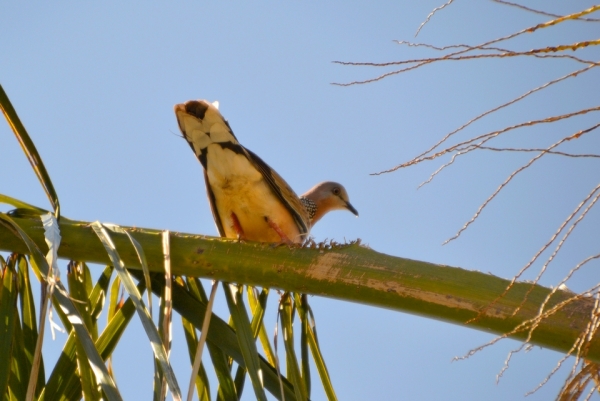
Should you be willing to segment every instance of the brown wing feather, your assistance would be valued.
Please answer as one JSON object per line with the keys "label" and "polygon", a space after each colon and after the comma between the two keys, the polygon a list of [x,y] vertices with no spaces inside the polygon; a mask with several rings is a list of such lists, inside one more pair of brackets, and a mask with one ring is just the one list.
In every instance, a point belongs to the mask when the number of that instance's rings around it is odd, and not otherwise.
{"label": "brown wing feather", "polygon": [[247,157],[256,168],[262,175],[273,192],[291,214],[301,234],[308,234],[310,228],[308,215],[298,196],[291,188],[283,178],[257,155],[245,147],[244,149],[247,153]]}

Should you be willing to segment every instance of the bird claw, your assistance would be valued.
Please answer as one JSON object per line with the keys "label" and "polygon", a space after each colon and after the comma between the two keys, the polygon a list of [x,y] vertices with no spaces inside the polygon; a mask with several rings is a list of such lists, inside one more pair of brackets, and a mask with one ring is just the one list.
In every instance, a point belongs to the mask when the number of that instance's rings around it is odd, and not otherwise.
{"label": "bird claw", "polygon": [[294,242],[290,240],[280,227],[273,221],[268,217],[265,217],[265,220],[272,229],[277,232],[281,239],[281,242],[275,244],[277,244],[276,246],[285,244],[286,245],[292,245],[295,243]]}
{"label": "bird claw", "polygon": [[232,220],[232,227],[236,233],[238,242],[246,241],[246,237],[243,229],[236,214],[233,211],[230,216]]}

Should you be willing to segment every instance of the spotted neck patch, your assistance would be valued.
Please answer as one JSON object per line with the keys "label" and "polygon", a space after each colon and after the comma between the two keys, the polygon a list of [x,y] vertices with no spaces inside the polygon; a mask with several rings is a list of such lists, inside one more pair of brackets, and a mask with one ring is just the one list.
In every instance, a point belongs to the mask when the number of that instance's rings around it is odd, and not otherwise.
{"label": "spotted neck patch", "polygon": [[300,200],[302,204],[308,213],[309,219],[311,219],[312,220],[317,211],[317,207],[316,203],[312,200],[305,197],[300,197]]}

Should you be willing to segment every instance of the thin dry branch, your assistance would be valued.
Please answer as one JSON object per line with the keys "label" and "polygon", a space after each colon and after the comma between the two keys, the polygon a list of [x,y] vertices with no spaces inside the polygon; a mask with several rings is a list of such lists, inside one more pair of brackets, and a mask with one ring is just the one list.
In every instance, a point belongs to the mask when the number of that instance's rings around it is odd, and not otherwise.
{"label": "thin dry branch", "polygon": [[585,387],[581,388],[582,380],[587,374],[587,370],[590,369],[584,366],[578,374],[573,377],[569,376],[559,394],[558,400],[565,401],[577,400],[581,395]]}
{"label": "thin dry branch", "polygon": [[538,30],[550,27],[558,24],[568,20],[574,20],[578,19],[583,16],[594,12],[600,10],[600,5],[596,5],[584,10],[579,12],[564,16],[559,17],[553,20],[548,21],[544,23],[541,23],[506,36],[494,39],[483,44],[479,47],[487,46],[512,39],[526,33],[532,33]]}
{"label": "thin dry branch", "polygon": [[525,343],[522,343],[517,349],[511,350],[508,354],[503,366],[499,373],[496,376],[496,384],[498,384],[504,373],[508,369],[513,355],[520,352],[524,348],[529,344]]}
{"label": "thin dry branch", "polygon": [[545,152],[548,154],[576,158],[600,158],[600,154],[574,154],[563,152],[549,150],[541,148],[499,148],[482,146],[480,144],[488,141],[486,140],[477,144],[469,145],[463,149],[457,148],[450,161],[440,166],[436,171],[431,174],[429,178],[421,183],[417,188],[418,189],[432,181],[440,172],[454,163],[457,157],[465,154],[474,150],[487,150],[499,152],[505,151],[510,152]]}
{"label": "thin dry branch", "polygon": [[[503,0],[491,0],[501,4],[519,8],[526,11],[554,18],[561,18],[561,15],[551,13],[540,10],[533,9],[519,4],[510,2]],[[600,19],[590,18],[583,18],[573,18],[577,21],[592,22],[600,22]]]}
{"label": "thin dry branch", "polygon": [[[586,264],[593,260],[600,258],[600,254],[595,254],[597,255],[590,256],[585,259],[579,263],[573,268],[571,270],[566,278],[564,278],[558,286],[554,287],[552,291],[547,295],[539,309],[538,315],[543,314],[546,307],[550,299],[556,292],[562,288],[564,284],[568,281],[573,274]],[[530,331],[533,332],[539,325],[540,321],[539,321],[531,325]],[[589,336],[589,332],[588,335],[589,339],[594,336]],[[595,312],[591,314],[594,315]]]}
{"label": "thin dry branch", "polygon": [[[506,132],[529,126],[554,122],[597,111],[600,111],[600,106],[581,110],[574,112],[526,122],[513,125],[499,130],[486,133],[451,146],[440,151],[432,155],[425,156],[428,152],[423,154],[421,157],[416,157],[409,161],[396,166],[390,169],[381,171],[376,173],[371,173],[371,175],[379,175],[395,171],[399,169],[420,163],[427,160],[432,160],[451,152],[463,150],[463,148],[470,146],[481,146],[484,141],[477,144],[472,143],[484,139],[486,141],[498,136]],[[582,131],[571,136],[568,140],[577,138],[586,132]],[[597,128],[596,125],[589,130]],[[551,149],[547,147],[546,153]]]}
{"label": "thin dry branch", "polygon": [[450,5],[453,1],[454,0],[449,0],[449,1],[441,6],[437,7],[426,17],[425,21],[421,23],[421,24],[418,28],[415,34],[415,38],[418,35],[422,28],[426,25],[436,12]]}
{"label": "thin dry branch", "polygon": [[[526,33],[532,33],[540,29],[548,28],[568,20],[576,20],[584,16],[594,12],[600,10],[600,5],[595,5],[585,10],[565,16],[561,16],[552,20],[529,27],[505,36],[488,41],[475,46],[467,46],[461,50],[451,53],[439,58],[418,60],[407,60],[398,62],[386,63],[363,63],[334,61],[334,63],[345,65],[355,65],[381,66],[400,65],[410,63],[419,63],[415,66],[409,67],[399,70],[390,72],[383,74],[378,77],[361,81],[355,81],[343,84],[339,83],[333,85],[346,86],[375,82],[390,76],[411,70],[435,61],[452,60],[461,60],[482,57],[467,56],[463,54],[488,47],[493,44],[510,40]],[[592,45],[596,45],[600,44],[599,40],[593,40],[567,45],[554,46],[538,49],[534,49],[528,52],[514,52],[502,53],[504,57],[510,57],[518,55],[528,55],[530,56],[542,53],[570,50],[575,50]],[[439,10],[451,4],[451,0],[442,6],[437,8],[430,14],[420,28],[429,21],[432,15]]]}
{"label": "thin dry branch", "polygon": [[578,339],[574,344],[570,351],[563,356],[557,363],[555,366],[546,376],[536,387],[525,394],[525,396],[531,395],[536,392],[546,384],[558,371],[570,357],[575,350],[579,341],[582,341],[582,339]]}
{"label": "thin dry branch", "polygon": [[600,189],[600,183],[583,199],[575,209],[563,222],[556,232],[552,235],[550,239],[534,256],[516,275],[514,275],[509,284],[501,294],[485,308],[481,311],[475,319],[482,315],[497,302],[506,295],[522,275],[539,257],[544,251],[550,247],[550,246],[567,225],[579,212],[583,207]]}
{"label": "thin dry branch", "polygon": [[[595,255],[589,256],[580,262],[574,267],[570,270],[566,277],[561,280],[556,287],[554,287],[550,293],[546,297],[540,306],[539,312],[542,313],[546,307],[552,296],[553,295],[565,285],[567,281],[569,281],[574,274],[586,264],[590,262],[595,259],[600,259],[600,253]],[[595,201],[599,198],[597,197],[593,200]],[[522,305],[518,306],[522,308]]]}
{"label": "thin dry branch", "polygon": [[600,298],[597,292],[594,295],[595,304],[591,314],[591,318],[585,330],[581,335],[582,340],[578,344],[575,360],[573,367],[566,381],[567,383],[573,376],[574,378],[570,383],[581,383],[581,379],[577,379],[578,375],[580,378],[586,369],[581,369],[580,373],[576,375],[577,368],[581,361],[585,366],[585,361],[582,361],[587,352],[587,345],[589,342],[590,335],[595,334],[598,326],[598,309],[600,306]]}
{"label": "thin dry branch", "polygon": [[435,171],[431,174],[429,178],[421,183],[417,188],[418,189],[419,189],[423,186],[429,183],[443,170],[447,167],[453,164],[458,156],[465,154],[472,150],[470,145],[467,149],[461,150],[452,155],[450,161],[442,165]]}
{"label": "thin dry branch", "polygon": [[[525,51],[517,51],[491,47],[487,47],[463,45],[452,45],[451,47],[465,48],[463,52],[478,50],[495,51],[497,52],[492,54],[487,53],[470,55],[462,55],[456,56],[455,53],[444,56],[438,57],[425,58],[386,62],[355,62],[333,61],[333,63],[348,66],[387,67],[418,63],[422,63],[427,64],[442,61],[451,61],[468,60],[486,58],[498,58],[524,56],[533,56],[541,58],[568,58],[584,64],[597,65],[596,61],[580,59],[571,55],[550,55],[545,53],[561,52],[567,50],[576,50],[590,46],[595,46],[600,45],[600,39],[585,41],[533,49]],[[347,86],[350,84],[340,84],[336,83],[334,85]],[[445,48],[437,48],[430,46],[437,50],[442,50]],[[410,42],[396,42],[400,44]]]}
{"label": "thin dry branch", "polygon": [[[429,63],[430,62],[421,62],[413,66],[408,67],[383,74],[377,77],[371,79],[359,81],[354,81],[347,83],[339,83],[333,82],[331,85],[344,87],[349,86],[361,84],[366,84],[379,81],[387,77],[394,75],[400,74],[408,71],[413,70]],[[335,61],[333,63],[341,64],[346,65],[359,65],[357,64],[353,64],[349,63],[345,64],[341,62]]]}
{"label": "thin dry branch", "polygon": [[470,350],[464,355],[460,357],[454,357],[451,361],[463,360],[467,359],[477,353],[488,347],[493,345],[502,340],[521,332],[528,331],[528,337],[523,341],[526,343],[530,342],[532,332],[529,330],[534,323],[544,320],[565,307],[578,300],[589,298],[589,297],[594,295],[600,288],[600,284],[599,284],[582,293],[577,294],[558,303],[550,309],[546,311],[541,315],[538,315],[528,320],[522,322],[510,331],[494,338],[488,342],[482,345]]}
{"label": "thin dry branch", "polygon": [[[590,317],[590,321],[585,330],[575,342],[568,353],[563,357],[541,383],[534,389],[525,394],[526,396],[534,393],[546,384],[551,378],[563,365],[566,360],[575,353],[575,361],[562,389],[559,394],[559,400],[566,396],[570,398],[565,399],[576,399],[580,397],[581,393],[587,386],[591,378],[589,368],[593,368],[597,371],[598,365],[585,361],[583,362],[584,366],[577,374],[577,369],[587,352],[587,345],[592,337],[595,336],[600,323],[598,316],[599,299],[597,289],[593,294],[595,301],[595,305]],[[579,264],[577,268],[586,263],[593,258],[599,258],[600,254],[587,259]],[[530,329],[530,334],[538,327],[539,321],[532,325]],[[572,392],[575,386],[579,391]]]}
{"label": "thin dry branch", "polygon": [[575,154],[563,152],[555,151],[548,151],[544,149],[540,148],[497,148],[493,147],[479,146],[478,148],[482,150],[487,150],[499,152],[505,151],[510,152],[542,152],[546,151],[549,154],[559,155],[562,156],[576,158],[600,158],[600,154]]}
{"label": "thin dry branch", "polygon": [[[596,203],[600,197],[598,193],[592,200],[586,208],[576,220],[571,225],[552,253],[541,268],[537,276],[532,283],[533,285],[537,284],[549,265],[554,259],[566,241],[578,225],[586,216],[591,209]],[[579,268],[591,260],[599,258],[600,254],[589,258],[588,258],[569,271],[567,275],[547,297],[540,307],[540,313],[542,312],[550,298],[556,291],[557,288],[566,283]],[[522,302],[515,310],[511,316],[515,316],[527,300],[534,287],[531,287],[526,293]]]}
{"label": "thin dry branch", "polygon": [[581,356],[584,359],[589,351],[589,346],[591,341],[596,335],[600,326],[600,294],[597,293],[595,294],[596,302],[593,312],[592,310],[592,318],[589,326],[589,330],[585,333],[586,337],[583,346],[583,352],[577,357]]}
{"label": "thin dry branch", "polygon": [[577,20],[581,17],[592,13],[600,10],[600,5],[594,5],[594,6],[576,13],[556,18],[556,19],[543,23],[539,24],[529,32],[532,32],[538,29],[545,28],[556,25],[556,24],[561,23],[567,20]]}
{"label": "thin dry branch", "polygon": [[559,82],[571,77],[575,77],[588,71],[597,65],[590,65],[588,67],[575,71],[553,80],[549,81],[542,85],[530,90],[515,98],[509,101],[478,115],[461,126],[446,135],[439,141],[427,150],[416,156],[413,160],[418,159],[428,154],[439,147],[443,143],[447,141],[450,137],[463,130],[473,123],[494,112],[507,107],[520,101],[532,94]]}
{"label": "thin dry branch", "polygon": [[[494,51],[499,54],[506,53],[511,53],[515,55],[521,55],[545,58],[536,53],[545,52],[549,52],[548,47],[541,51],[535,52],[535,48],[529,51],[533,54],[517,54],[518,52],[509,49],[491,46],[485,46],[481,47],[464,44],[457,44],[444,46],[440,47],[425,43],[413,42],[398,40],[393,41],[400,45],[405,45],[411,47],[423,47],[438,51],[444,51],[452,49],[462,49],[470,51]],[[339,64],[357,66],[369,66],[382,67],[394,65],[394,63],[401,64],[404,62],[371,63],[363,63],[357,62],[355,63],[343,62]],[[552,58],[566,58],[585,64],[598,64],[597,62],[590,60],[586,60],[570,55],[552,55]]]}
{"label": "thin dry branch", "polygon": [[567,50],[574,50],[592,45],[593,46],[600,45],[600,39],[563,45],[534,49],[522,52],[510,51],[499,53],[454,56],[454,54],[466,52],[456,52],[450,55],[439,57],[406,60],[382,63],[364,62],[351,62],[333,61],[333,63],[348,66],[359,66],[382,67],[411,64],[416,64],[405,68],[388,72],[380,75],[374,78],[344,83],[333,82],[332,85],[345,87],[349,86],[376,82],[388,77],[410,71],[431,63],[443,61],[460,61],[477,59],[500,58],[528,56],[545,59],[549,58],[556,59],[570,59],[584,64],[597,66],[598,62],[590,60],[586,60],[570,55],[545,54],[549,53]]}
{"label": "thin dry branch", "polygon": [[[555,19],[542,24],[538,24],[535,29],[544,28],[548,26],[552,26],[570,19],[573,20],[595,22],[599,20],[582,18],[585,15],[595,12],[598,6],[594,6],[589,9],[576,13],[565,16],[562,16],[532,9],[527,7],[501,0],[492,0],[499,3],[524,9],[524,10],[555,18]],[[454,0],[450,0],[441,6],[435,8],[426,18],[424,22],[420,25],[415,34],[415,38],[419,34],[422,28],[428,23],[435,13],[450,5]],[[543,25],[545,26],[538,26]]]}

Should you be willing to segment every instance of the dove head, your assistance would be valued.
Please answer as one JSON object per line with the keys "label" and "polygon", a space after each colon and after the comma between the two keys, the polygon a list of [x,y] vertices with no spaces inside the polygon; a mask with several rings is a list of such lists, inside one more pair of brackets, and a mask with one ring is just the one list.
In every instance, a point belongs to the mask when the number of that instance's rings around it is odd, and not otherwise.
{"label": "dove head", "polygon": [[329,211],[338,210],[347,210],[357,216],[358,216],[358,212],[351,204],[346,190],[341,184],[334,182],[323,182],[316,185],[300,197],[303,198],[307,198],[314,208],[314,212],[310,211],[312,226]]}

